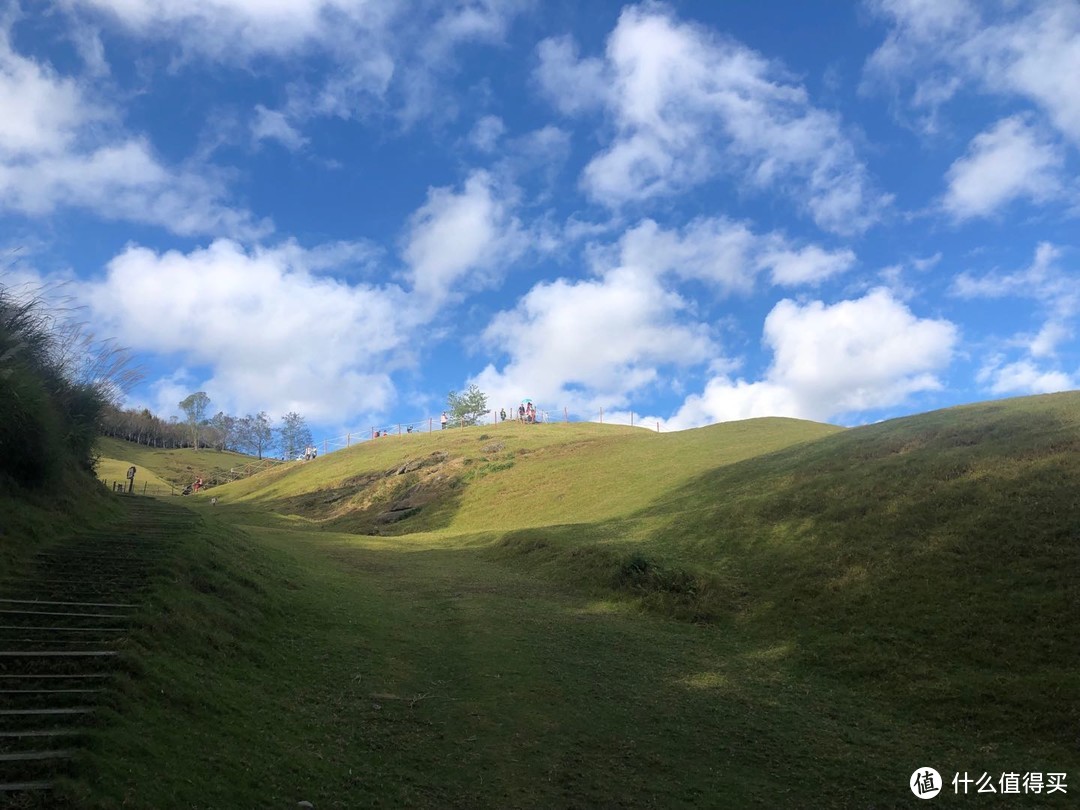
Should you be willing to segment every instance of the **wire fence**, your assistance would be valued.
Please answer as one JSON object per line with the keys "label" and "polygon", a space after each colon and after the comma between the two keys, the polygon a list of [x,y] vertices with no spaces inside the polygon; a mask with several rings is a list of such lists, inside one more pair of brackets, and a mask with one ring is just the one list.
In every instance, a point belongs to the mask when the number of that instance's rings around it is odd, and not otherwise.
{"label": "wire fence", "polygon": [[338,436],[322,438],[313,445],[322,455],[378,439],[426,434],[442,430],[452,430],[517,421],[532,424],[545,424],[590,422],[643,428],[660,432],[661,426],[659,422],[643,423],[639,415],[632,411],[605,412],[602,408],[594,413],[586,415],[570,412],[568,408],[554,409],[535,408],[531,419],[521,409],[522,405],[515,405],[509,408],[489,409],[475,423],[456,422],[448,417],[446,423],[442,422],[442,417],[428,417],[412,422],[392,423],[349,431]]}

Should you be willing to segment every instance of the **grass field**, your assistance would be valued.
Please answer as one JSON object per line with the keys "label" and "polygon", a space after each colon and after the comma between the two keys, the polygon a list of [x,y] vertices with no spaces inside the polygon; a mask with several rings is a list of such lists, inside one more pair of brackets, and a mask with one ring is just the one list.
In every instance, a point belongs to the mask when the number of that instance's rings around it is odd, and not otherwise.
{"label": "grass field", "polygon": [[[203,497],[183,499],[205,519],[156,591],[131,658],[139,663],[64,798],[84,807],[289,807],[304,799],[320,807],[899,807],[915,801],[907,782],[917,767],[981,775],[1020,771],[1080,773],[1080,582],[1080,394],[1070,393],[957,408],[845,431],[793,420],[755,420],[669,435],[594,425],[506,425],[384,439],[214,489],[218,507]],[[969,796],[976,806],[1068,807],[1080,785],[1065,796]]]}
{"label": "grass field", "polygon": [[[110,485],[117,480],[126,484],[126,472],[131,465],[136,467],[136,485],[141,492],[144,483],[148,491],[157,495],[174,492],[178,493],[187,485],[201,477],[209,485],[230,480],[258,461],[254,457],[232,452],[223,452],[206,448],[195,450],[190,448],[171,450],[155,448],[107,437],[100,437],[96,447],[99,457],[96,476]],[[268,460],[267,465],[274,463]]]}

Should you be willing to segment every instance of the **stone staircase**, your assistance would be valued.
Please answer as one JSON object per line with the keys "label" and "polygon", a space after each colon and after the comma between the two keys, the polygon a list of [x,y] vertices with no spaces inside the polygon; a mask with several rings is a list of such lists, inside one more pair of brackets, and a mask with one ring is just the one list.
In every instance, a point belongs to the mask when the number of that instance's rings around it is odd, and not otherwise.
{"label": "stone staircase", "polygon": [[123,496],[124,519],[108,530],[92,530],[49,544],[0,577],[0,807],[49,807],[48,793],[57,777],[71,774],[89,730],[101,721],[101,711],[111,703],[114,676],[124,666],[127,635],[137,622],[143,592],[168,560],[185,528],[194,526],[197,518],[187,509],[136,496]]}

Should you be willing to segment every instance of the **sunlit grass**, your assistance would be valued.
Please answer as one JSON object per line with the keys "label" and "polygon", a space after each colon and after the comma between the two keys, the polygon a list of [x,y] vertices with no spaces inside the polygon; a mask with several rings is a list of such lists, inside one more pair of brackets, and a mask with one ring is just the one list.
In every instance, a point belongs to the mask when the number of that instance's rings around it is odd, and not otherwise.
{"label": "sunlit grass", "polygon": [[[158,614],[142,642],[145,673],[130,683],[129,709],[104,728],[81,794],[88,806],[275,806],[306,799],[318,806],[521,807],[586,806],[898,806],[912,799],[906,783],[913,769],[1076,771],[1080,680],[1080,395],[1072,393],[959,408],[845,431],[791,420],[762,420],[670,435],[591,425],[502,426],[381,440],[216,489],[221,504],[185,499],[206,521],[156,595]],[[396,469],[433,452],[445,453],[455,482],[411,517],[374,534],[342,530],[364,493],[349,493],[320,513],[319,499],[340,498],[344,482],[412,487],[424,479]]]}

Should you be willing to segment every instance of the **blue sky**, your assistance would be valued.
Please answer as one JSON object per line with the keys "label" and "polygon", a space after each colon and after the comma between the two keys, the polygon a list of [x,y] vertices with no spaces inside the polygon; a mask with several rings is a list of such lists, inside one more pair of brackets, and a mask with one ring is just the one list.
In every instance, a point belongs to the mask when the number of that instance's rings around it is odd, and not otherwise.
{"label": "blue sky", "polygon": [[630,417],[671,430],[754,416],[783,415],[854,424],[965,402],[1076,388],[1080,379],[1078,215],[1080,211],[1080,4],[1074,1],[868,0],[862,3],[573,2],[566,0],[22,0],[0,15],[0,186],[4,284],[52,284],[94,333],[129,346],[146,374],[128,401],[168,417],[188,392],[205,390],[216,412],[302,412],[319,436],[427,418],[443,409],[447,391],[476,382],[498,407],[529,397],[552,412],[617,421]]}

